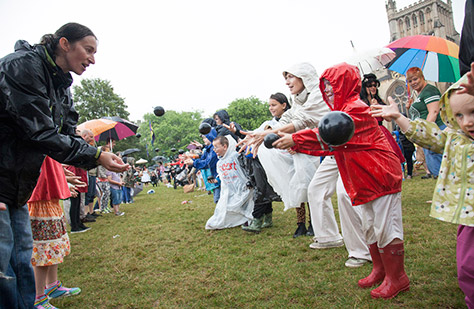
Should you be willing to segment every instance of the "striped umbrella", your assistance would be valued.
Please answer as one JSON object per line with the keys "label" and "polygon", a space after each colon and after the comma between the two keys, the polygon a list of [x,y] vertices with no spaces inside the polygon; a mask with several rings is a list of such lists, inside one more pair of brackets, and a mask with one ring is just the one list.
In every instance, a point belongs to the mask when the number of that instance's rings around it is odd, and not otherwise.
{"label": "striped umbrella", "polygon": [[406,71],[412,67],[418,67],[422,69],[425,79],[437,82],[456,82],[460,77],[458,54],[459,54],[459,45],[440,37],[421,35],[412,36],[404,37],[393,42],[386,46],[394,51],[396,55],[394,59],[386,65],[387,69],[406,75]]}

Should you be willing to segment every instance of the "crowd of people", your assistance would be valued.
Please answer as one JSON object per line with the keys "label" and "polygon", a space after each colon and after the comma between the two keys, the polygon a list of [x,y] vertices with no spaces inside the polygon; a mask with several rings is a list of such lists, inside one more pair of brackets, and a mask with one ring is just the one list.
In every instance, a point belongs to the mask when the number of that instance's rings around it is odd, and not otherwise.
{"label": "crowd of people", "polygon": [[[273,117],[256,128],[243,128],[222,109],[205,121],[210,130],[202,135],[203,143],[193,141],[199,152],[184,153],[174,162],[163,164],[153,170],[135,167],[133,158],[111,153],[113,143],[97,148],[91,131],[76,131],[78,116],[74,108],[69,89],[72,79],[70,72],[80,75],[94,62],[98,39],[88,27],[69,22],[52,34],[45,35],[39,44],[33,46],[24,41],[17,42],[14,53],[0,59],[0,147],[2,154],[0,172],[0,308],[55,308],[49,301],[54,298],[80,294],[81,288],[66,288],[58,278],[58,266],[71,251],[66,221],[71,225],[71,234],[90,230],[84,223],[93,222],[104,213],[112,212],[118,217],[124,216],[119,205],[133,202],[133,198],[143,187],[163,181],[182,185],[199,183],[214,196],[215,210],[205,225],[205,229],[216,230],[240,226],[244,232],[258,233],[273,226],[273,202],[282,201],[285,210],[296,208],[296,230],[292,237],[309,236],[311,249],[329,249],[345,246],[348,253],[345,267],[359,267],[371,262],[373,268],[368,276],[357,281],[361,288],[376,287],[369,292],[372,298],[390,299],[410,289],[410,280],[405,272],[401,193],[403,179],[413,177],[413,143],[422,147],[427,165],[427,178],[435,178],[437,182],[430,215],[438,220],[459,224],[456,253],[459,284],[469,308],[474,308],[474,269],[472,265],[474,230],[471,178],[474,132],[474,63],[471,55],[460,55],[463,77],[443,94],[425,80],[421,68],[412,67],[407,72],[407,82],[418,95],[408,103],[408,115],[401,114],[399,107],[390,97],[385,103],[377,93],[379,82],[373,73],[362,77],[357,67],[343,63],[327,68],[320,77],[310,63],[300,63],[283,71],[283,78],[292,96],[291,100],[279,92],[269,96],[269,109]],[[343,144],[333,145],[323,139],[318,125],[324,116],[337,111],[349,115],[354,125],[353,135]],[[396,122],[399,128],[398,137],[407,141],[398,143],[383,125],[382,119]],[[331,198],[336,192],[342,236],[339,230]],[[269,144],[266,140],[273,132],[279,138]],[[466,61],[472,64],[466,70]],[[465,27],[473,27],[466,21]]]}

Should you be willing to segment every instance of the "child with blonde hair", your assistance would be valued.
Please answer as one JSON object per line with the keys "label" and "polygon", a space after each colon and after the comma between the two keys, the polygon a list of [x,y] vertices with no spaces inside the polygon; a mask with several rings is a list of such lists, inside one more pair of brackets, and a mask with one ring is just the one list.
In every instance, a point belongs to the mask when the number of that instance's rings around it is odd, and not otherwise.
{"label": "child with blonde hair", "polygon": [[474,308],[474,252],[474,198],[474,98],[464,86],[468,85],[472,73],[468,73],[444,93],[440,101],[440,115],[447,128],[442,130],[434,123],[422,119],[410,120],[401,115],[395,102],[389,97],[390,106],[373,106],[372,116],[382,116],[387,120],[395,120],[406,137],[413,142],[438,153],[444,153],[437,182],[433,196],[430,216],[442,221],[458,224],[457,243],[457,265],[459,285],[465,295],[466,305],[470,308]]}

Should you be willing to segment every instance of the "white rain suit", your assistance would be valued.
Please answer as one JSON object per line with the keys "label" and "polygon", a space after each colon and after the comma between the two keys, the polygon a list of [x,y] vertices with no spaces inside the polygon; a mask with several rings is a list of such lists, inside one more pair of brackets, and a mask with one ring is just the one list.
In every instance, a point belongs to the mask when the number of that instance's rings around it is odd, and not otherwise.
{"label": "white rain suit", "polygon": [[[300,207],[301,203],[308,202],[308,186],[319,165],[320,158],[299,153],[292,155],[285,151],[274,149],[268,149],[263,146],[259,148],[258,155],[261,163],[264,168],[267,175],[268,181],[275,191],[282,199],[285,209]],[[302,79],[305,89],[299,94],[294,97],[294,101],[292,107],[284,113],[279,122],[273,128],[291,123],[294,125],[296,131],[307,128],[313,128],[317,127],[322,116],[327,113],[329,109],[323,100],[321,92],[319,88],[319,77],[316,71],[312,65],[308,63],[300,63],[287,70],[283,73],[284,77],[288,73]]]}

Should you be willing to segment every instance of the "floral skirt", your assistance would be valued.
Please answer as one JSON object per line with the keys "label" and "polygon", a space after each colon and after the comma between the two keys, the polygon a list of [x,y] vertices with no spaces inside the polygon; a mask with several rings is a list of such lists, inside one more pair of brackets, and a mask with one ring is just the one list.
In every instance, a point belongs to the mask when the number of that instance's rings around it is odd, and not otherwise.
{"label": "floral skirt", "polygon": [[33,252],[31,262],[33,266],[47,266],[62,263],[65,256],[69,255],[70,251],[70,244],[68,235],[66,229],[66,224],[63,211],[58,199],[49,201],[42,201],[28,202],[29,211],[33,237]]}

